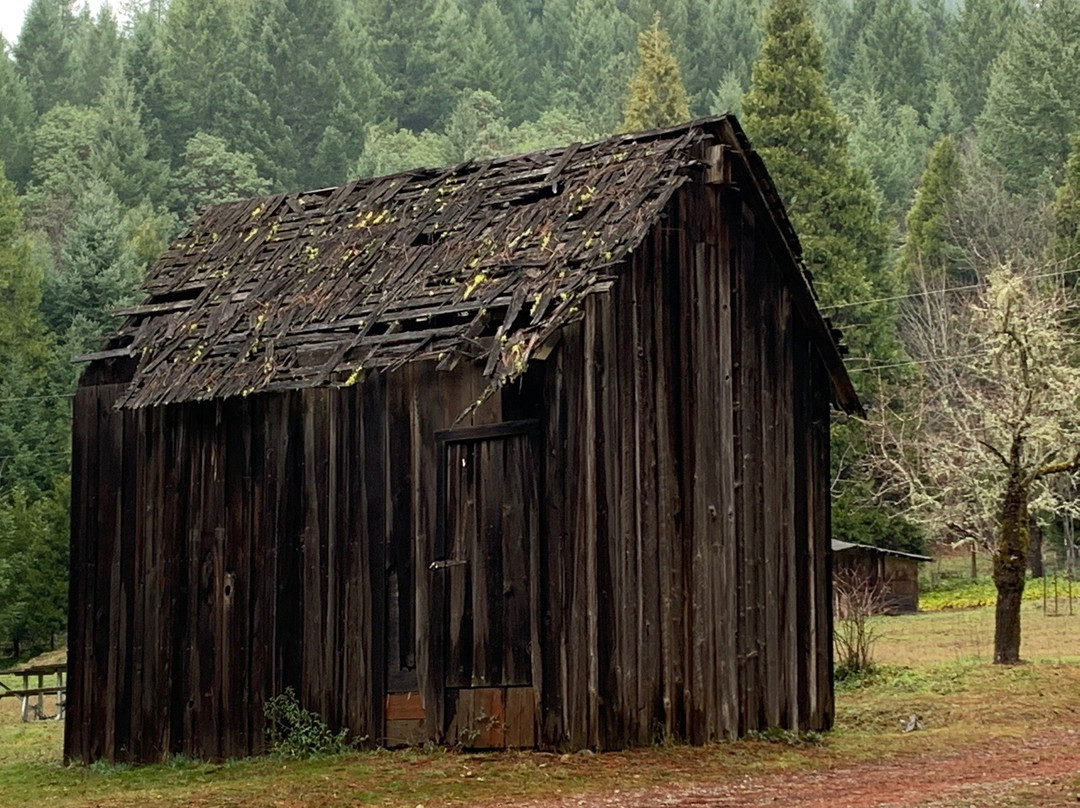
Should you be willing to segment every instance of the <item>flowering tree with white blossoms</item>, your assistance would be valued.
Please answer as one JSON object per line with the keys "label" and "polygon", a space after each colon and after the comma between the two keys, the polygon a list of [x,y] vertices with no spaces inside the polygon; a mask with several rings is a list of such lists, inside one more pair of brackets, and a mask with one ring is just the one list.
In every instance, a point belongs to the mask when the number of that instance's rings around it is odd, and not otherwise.
{"label": "flowering tree with white blossoms", "polygon": [[1053,477],[1080,468],[1080,421],[1077,410],[1080,377],[1071,336],[1064,323],[1066,296],[1061,282],[1048,274],[1003,264],[989,272],[976,290],[963,300],[944,294],[923,296],[916,316],[921,326],[907,333],[920,333],[933,353],[921,358],[918,339],[908,348],[921,371],[921,378],[901,405],[879,409],[873,420],[876,447],[870,462],[882,486],[882,494],[938,538],[987,540],[993,548],[993,576],[997,591],[994,662],[1015,664],[1020,658],[1020,613],[1028,551],[1029,511],[1038,506],[1061,507],[1047,483]]}

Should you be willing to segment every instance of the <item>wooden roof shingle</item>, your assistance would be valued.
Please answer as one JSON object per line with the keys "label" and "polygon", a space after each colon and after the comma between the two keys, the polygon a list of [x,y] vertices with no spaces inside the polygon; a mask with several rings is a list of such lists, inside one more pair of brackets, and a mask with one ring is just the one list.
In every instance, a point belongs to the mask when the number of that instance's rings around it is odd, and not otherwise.
{"label": "wooden roof shingle", "polygon": [[[142,407],[324,385],[354,385],[368,369],[391,368],[416,359],[436,359],[445,368],[461,358],[483,359],[493,387],[521,372],[535,350],[560,328],[580,315],[583,297],[608,286],[617,267],[654,226],[675,190],[704,166],[696,156],[722,119],[706,119],[674,128],[436,169],[421,169],[310,192],[281,194],[209,207],[151,269],[143,285],[145,301],[118,313],[126,317],[101,356],[130,355],[137,360],[134,378],[117,406]],[[799,248],[785,216],[781,217],[789,243]]]}

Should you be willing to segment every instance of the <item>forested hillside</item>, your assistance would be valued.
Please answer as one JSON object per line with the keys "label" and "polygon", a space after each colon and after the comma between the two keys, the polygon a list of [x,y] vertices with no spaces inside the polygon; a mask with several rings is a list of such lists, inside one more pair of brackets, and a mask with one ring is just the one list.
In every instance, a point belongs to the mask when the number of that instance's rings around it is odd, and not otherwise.
{"label": "forested hillside", "polygon": [[[1032,277],[1070,277],[1080,243],[1080,155],[1070,156],[1080,108],[1080,0],[852,0],[812,0],[807,21],[802,1],[696,0],[131,0],[93,15],[71,0],[33,0],[16,42],[4,44],[0,72],[0,276],[0,656],[45,644],[64,625],[70,400],[79,369],[70,357],[95,349],[114,309],[132,300],[142,272],[185,222],[207,203],[272,191],[330,186],[346,179],[554,145],[714,113],[736,111],[775,177],[800,233],[823,308],[844,331],[850,368],[872,412],[912,413],[928,367],[981,348],[953,342],[946,324],[987,289],[991,271],[1007,265]],[[840,423],[835,435],[837,536],[914,549],[924,538],[989,540],[978,523],[957,529],[941,511],[924,507],[948,485],[908,486],[879,459],[899,421],[882,416],[882,431]],[[1072,495],[1038,501],[1052,524]],[[1067,347],[1055,361],[1069,365],[1075,351]]]}

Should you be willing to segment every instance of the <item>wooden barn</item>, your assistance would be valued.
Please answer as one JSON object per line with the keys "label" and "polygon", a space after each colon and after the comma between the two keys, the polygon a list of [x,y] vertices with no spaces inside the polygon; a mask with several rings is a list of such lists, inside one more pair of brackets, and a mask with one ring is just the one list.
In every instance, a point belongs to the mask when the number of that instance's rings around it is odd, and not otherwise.
{"label": "wooden barn", "polygon": [[215,206],[207,210],[149,272],[143,303],[121,312],[123,324],[88,362],[75,398],[67,759],[155,761],[173,753],[214,759],[248,755],[267,747],[263,703],[291,686],[305,706],[372,745],[432,741],[465,747],[618,748],[673,737],[699,743],[773,726],[824,730],[832,719],[829,470],[829,408],[859,409],[832,332],[817,311],[796,238],[765,168],[734,119],[725,116],[653,132]]}
{"label": "wooden barn", "polygon": [[891,614],[897,614],[917,612],[919,600],[919,564],[932,561],[931,557],[922,555],[833,539],[831,543],[833,554],[833,574],[854,576],[853,583],[864,582],[867,586],[881,589],[881,612]]}

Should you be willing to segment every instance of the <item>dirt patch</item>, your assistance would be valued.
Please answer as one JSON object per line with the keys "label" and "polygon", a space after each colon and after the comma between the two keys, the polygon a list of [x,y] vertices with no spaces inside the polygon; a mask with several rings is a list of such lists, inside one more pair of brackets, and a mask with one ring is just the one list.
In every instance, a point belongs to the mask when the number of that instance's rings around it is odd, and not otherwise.
{"label": "dirt patch", "polygon": [[904,757],[853,766],[835,767],[817,771],[743,777],[735,781],[612,791],[605,794],[533,801],[488,803],[488,808],[615,808],[722,808],[726,806],[779,806],[803,808],[962,808],[969,806],[1045,806],[1080,805],[1076,780],[1080,775],[1080,731],[1070,730],[1020,742],[996,742],[984,746],[976,745],[948,755]]}

